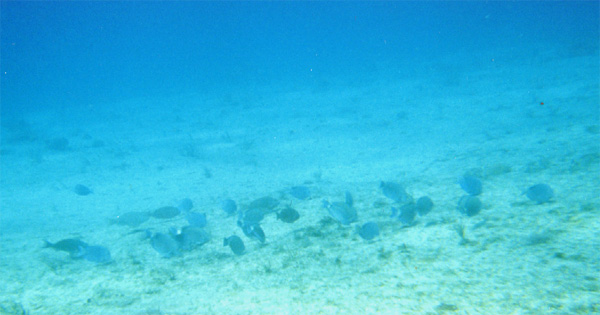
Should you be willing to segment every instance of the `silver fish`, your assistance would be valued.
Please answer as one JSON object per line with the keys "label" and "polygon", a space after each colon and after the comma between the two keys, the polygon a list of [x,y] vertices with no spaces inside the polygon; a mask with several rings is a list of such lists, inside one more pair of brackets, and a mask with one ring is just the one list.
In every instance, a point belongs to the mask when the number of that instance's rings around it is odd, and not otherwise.
{"label": "silver fish", "polygon": [[329,213],[332,217],[343,225],[349,225],[357,220],[357,214],[356,210],[353,206],[353,199],[349,192],[346,192],[346,202],[336,202],[330,203],[326,200],[323,200],[323,206],[327,209]]}
{"label": "silver fish", "polygon": [[398,203],[405,203],[411,201],[412,197],[407,193],[402,185],[398,183],[394,182],[386,182],[382,181],[380,184],[380,188],[381,188],[384,195],[389,198]]}

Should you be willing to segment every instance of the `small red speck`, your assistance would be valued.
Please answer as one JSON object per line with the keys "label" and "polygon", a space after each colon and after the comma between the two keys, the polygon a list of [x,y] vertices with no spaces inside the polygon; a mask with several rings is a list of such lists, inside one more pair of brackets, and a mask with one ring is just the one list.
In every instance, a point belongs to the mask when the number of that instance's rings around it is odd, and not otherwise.
{"label": "small red speck", "polygon": [[544,105],[544,102],[540,102],[540,105]]}

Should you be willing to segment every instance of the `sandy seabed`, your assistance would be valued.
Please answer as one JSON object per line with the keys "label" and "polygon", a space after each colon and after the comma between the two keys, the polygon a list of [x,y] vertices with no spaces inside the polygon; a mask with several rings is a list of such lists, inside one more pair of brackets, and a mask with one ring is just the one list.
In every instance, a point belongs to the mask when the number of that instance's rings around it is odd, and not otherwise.
{"label": "sandy seabed", "polygon": [[[530,66],[543,81],[527,86],[535,78],[527,67],[517,64],[464,71],[449,77],[429,76],[350,87],[331,84],[322,89],[300,90],[255,89],[208,97],[196,94],[164,99],[141,99],[105,106],[93,104],[83,110],[41,111],[22,118],[26,122],[3,127],[1,199],[2,219],[0,274],[0,314],[338,314],[588,314],[600,312],[600,140],[597,57],[546,56]],[[167,220],[151,219],[136,228],[109,224],[107,220],[129,211],[148,211],[166,205],[175,205],[183,198],[193,199],[195,211],[207,213],[212,241],[179,257],[161,258],[144,237],[146,229],[163,232],[187,224],[182,216]],[[298,210],[302,218],[289,225],[268,214],[262,224],[268,239],[264,245],[244,237],[235,220],[220,209],[219,201],[230,197],[242,206],[262,196],[271,196]],[[390,217],[392,202],[379,191],[380,180],[399,181],[413,197],[430,196],[435,204],[433,211],[408,228]],[[43,241],[78,238],[110,248],[114,262],[103,265],[69,258],[65,253],[43,248]],[[458,200],[465,194],[455,181],[466,172],[475,174],[483,181],[482,212],[469,218],[456,211]],[[351,226],[340,226],[322,207],[322,200],[342,201],[346,190],[353,194],[359,221]],[[548,183],[556,196],[549,203],[535,204],[521,193],[535,183]],[[374,241],[364,241],[356,234],[356,226],[368,221],[378,222],[382,233]],[[243,237],[248,253],[236,257],[221,241],[232,233]],[[309,200],[296,200],[285,191],[292,185],[306,185],[312,191]],[[71,190],[77,184],[87,184],[95,193],[80,197]],[[68,138],[68,148],[51,148],[52,139]]]}

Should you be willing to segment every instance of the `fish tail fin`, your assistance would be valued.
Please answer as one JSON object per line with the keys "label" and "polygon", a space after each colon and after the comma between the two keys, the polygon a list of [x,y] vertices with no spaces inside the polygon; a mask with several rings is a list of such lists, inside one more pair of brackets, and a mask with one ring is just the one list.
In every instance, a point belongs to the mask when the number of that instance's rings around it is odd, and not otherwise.
{"label": "fish tail fin", "polygon": [[48,241],[49,240],[44,240],[44,243],[43,248],[48,248],[53,246],[54,244]]}
{"label": "fish tail fin", "polygon": [[390,217],[393,218],[398,216],[399,214],[399,210],[397,208],[393,207],[391,208],[392,212]]}
{"label": "fish tail fin", "polygon": [[352,207],[353,205],[353,198],[350,192],[348,191],[346,191],[345,194],[345,201],[348,206]]}

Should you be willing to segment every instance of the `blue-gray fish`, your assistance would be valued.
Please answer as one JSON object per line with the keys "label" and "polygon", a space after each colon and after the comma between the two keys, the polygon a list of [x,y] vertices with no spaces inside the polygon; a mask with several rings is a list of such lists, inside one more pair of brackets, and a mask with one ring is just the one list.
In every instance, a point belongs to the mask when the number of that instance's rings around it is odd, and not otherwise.
{"label": "blue-gray fish", "polygon": [[58,251],[63,251],[69,253],[73,257],[80,257],[81,253],[81,249],[87,247],[88,244],[78,239],[64,239],[54,243],[52,243],[46,240],[44,248],[51,248]]}
{"label": "blue-gray fish", "polygon": [[86,186],[84,185],[78,184],[74,187],[74,191],[77,195],[84,196],[91,194],[93,191]]}
{"label": "blue-gray fish", "polygon": [[537,184],[530,187],[525,191],[526,196],[531,200],[539,204],[543,203],[548,202],[553,198],[554,194],[553,190],[549,185],[541,183],[542,184]]}
{"label": "blue-gray fish", "polygon": [[329,214],[336,220],[343,225],[349,225],[357,220],[357,213],[355,208],[351,205],[352,201],[351,195],[348,192],[346,195],[346,202],[336,202],[330,203],[326,200],[323,200],[323,207],[327,209]]}
{"label": "blue-gray fish", "polygon": [[409,203],[404,205],[398,210],[392,208],[393,213],[399,213],[398,217],[397,217],[399,221],[406,225],[412,225],[414,222],[417,213],[417,209],[415,204],[413,203]]}
{"label": "blue-gray fish", "polygon": [[373,222],[368,222],[364,224],[359,228],[358,233],[360,237],[366,240],[371,240],[378,236],[380,232],[377,223]]}
{"label": "blue-gray fish", "polygon": [[420,216],[424,216],[425,215],[431,211],[434,205],[432,199],[427,196],[423,196],[418,199],[416,203],[416,208],[417,212]]}
{"label": "blue-gray fish", "polygon": [[157,209],[152,212],[151,211],[151,216],[161,219],[167,219],[172,218],[180,214],[182,212],[176,207],[170,206],[166,206]]}
{"label": "blue-gray fish", "polygon": [[185,212],[183,213],[190,211],[193,207],[193,203],[191,199],[187,198],[183,199],[183,201],[182,199],[177,208],[182,212]]}
{"label": "blue-gray fish", "polygon": [[203,229],[198,227],[192,226],[186,226],[178,230],[172,230],[171,233],[174,239],[179,243],[179,247],[183,250],[190,250],[196,247],[201,246],[206,243],[210,240],[210,235]]}
{"label": "blue-gray fish", "polygon": [[235,235],[232,235],[232,236],[225,238],[224,237],[223,246],[229,246],[235,255],[243,255],[245,251],[245,246],[241,238]]}
{"label": "blue-gray fish", "polygon": [[177,241],[170,236],[166,234],[160,233],[156,233],[150,237],[151,246],[163,257],[168,258],[180,255],[179,249]]}
{"label": "blue-gray fish", "polygon": [[102,246],[88,246],[81,249],[82,253],[81,257],[89,261],[97,263],[108,263],[112,261],[110,251],[106,247]]}
{"label": "blue-gray fish", "polygon": [[277,219],[281,220],[283,222],[288,223],[292,223],[299,219],[300,216],[297,210],[294,209],[289,206],[285,206],[287,207],[277,213]]}
{"label": "blue-gray fish", "polygon": [[411,201],[412,197],[407,193],[402,185],[396,182],[388,181],[389,182],[381,181],[380,186],[384,195],[389,198],[398,203],[405,203]]}
{"label": "blue-gray fish", "polygon": [[136,227],[141,224],[149,220],[150,216],[149,212],[127,212],[118,216],[114,219],[109,219],[110,222],[114,224],[125,225],[133,227]]}
{"label": "blue-gray fish", "polygon": [[247,224],[258,224],[263,220],[264,216],[264,211],[260,209],[256,208],[252,208],[245,211],[240,211],[238,218],[238,226],[241,226]]}
{"label": "blue-gray fish", "polygon": [[310,195],[310,190],[308,187],[304,186],[300,185],[302,186],[294,186],[289,189],[289,193],[294,197],[300,200],[305,200],[309,198],[311,194]]}
{"label": "blue-gray fish", "polygon": [[264,243],[266,239],[265,233],[262,229],[259,224],[246,224],[241,226],[242,229],[245,235],[250,238],[253,238],[257,240],[262,243]]}
{"label": "blue-gray fish", "polygon": [[237,211],[237,205],[235,201],[231,199],[226,199],[222,201],[221,202],[221,209],[227,213],[229,215],[234,215]]}
{"label": "blue-gray fish", "polygon": [[267,213],[273,210],[273,209],[279,205],[279,201],[277,199],[267,196],[266,197],[262,197],[255,200],[250,203],[247,208],[250,209],[258,209],[262,210],[266,213]]}
{"label": "blue-gray fish", "polygon": [[475,196],[480,195],[482,192],[482,182],[477,178],[473,176],[469,175],[465,175],[458,179],[458,182],[461,188],[470,195]]}
{"label": "blue-gray fish", "polygon": [[195,226],[201,228],[205,227],[207,224],[206,214],[202,213],[192,212],[186,212],[185,215],[186,219],[191,226]]}
{"label": "blue-gray fish", "polygon": [[478,197],[470,195],[467,195],[460,198],[458,205],[458,210],[462,213],[470,217],[475,215],[479,213],[482,207],[482,204]]}

